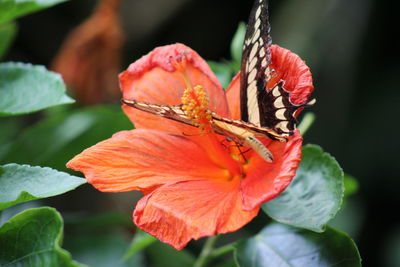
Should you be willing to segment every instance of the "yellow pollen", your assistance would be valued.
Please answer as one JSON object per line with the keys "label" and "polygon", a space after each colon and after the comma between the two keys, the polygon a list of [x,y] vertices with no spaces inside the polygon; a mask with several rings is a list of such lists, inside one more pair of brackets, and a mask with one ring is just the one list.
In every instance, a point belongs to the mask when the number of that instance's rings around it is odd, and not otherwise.
{"label": "yellow pollen", "polygon": [[202,130],[209,128],[211,119],[211,112],[208,108],[208,104],[209,102],[205,91],[203,87],[198,85],[193,88],[190,87],[185,90],[183,95],[181,99],[183,105],[182,109],[189,118]]}

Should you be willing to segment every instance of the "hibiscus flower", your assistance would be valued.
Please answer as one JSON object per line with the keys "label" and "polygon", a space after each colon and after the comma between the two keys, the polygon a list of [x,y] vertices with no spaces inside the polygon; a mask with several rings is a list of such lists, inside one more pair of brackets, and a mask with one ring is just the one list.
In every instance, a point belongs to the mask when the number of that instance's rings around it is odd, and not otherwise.
{"label": "hibiscus flower", "polygon": [[[88,182],[100,191],[117,192],[139,190],[145,195],[137,204],[133,214],[133,220],[138,227],[177,249],[181,249],[192,239],[235,231],[249,222],[258,214],[261,204],[277,196],[288,186],[295,174],[301,159],[302,138],[298,130],[285,143],[264,139],[260,140],[274,155],[274,161],[270,163],[264,160],[255,151],[239,152],[237,147],[228,145],[224,137],[189,125],[170,120],[123,105],[123,109],[135,126],[134,130],[118,132],[109,139],[92,146],[73,158],[67,165],[71,169],[83,172]],[[148,103],[178,105],[182,103],[181,99],[188,86],[203,88],[208,99],[208,108],[219,115],[227,118],[240,119],[239,94],[240,75],[235,76],[225,92],[216,77],[207,64],[195,51],[181,44],[159,47],[129,66],[127,70],[120,74],[120,85],[124,99],[134,99]],[[304,62],[296,54],[274,45],[271,49],[275,80],[285,80],[285,89],[292,92],[291,101],[295,104],[304,104],[313,90],[311,74]]]}

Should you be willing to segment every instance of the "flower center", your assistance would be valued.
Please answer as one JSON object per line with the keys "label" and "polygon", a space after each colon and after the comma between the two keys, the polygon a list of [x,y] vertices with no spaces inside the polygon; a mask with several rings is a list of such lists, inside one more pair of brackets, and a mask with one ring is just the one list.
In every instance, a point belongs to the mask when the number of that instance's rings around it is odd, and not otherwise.
{"label": "flower center", "polygon": [[209,100],[203,87],[199,85],[193,87],[190,81],[187,71],[186,72],[187,66],[185,52],[176,57],[170,58],[170,63],[175,69],[177,71],[181,73],[187,89],[185,89],[181,99],[182,103],[182,109],[188,117],[192,120],[193,124],[199,128],[203,135],[202,142],[202,146],[206,151],[211,160],[219,167],[226,170],[227,174],[226,178],[229,180],[235,179],[235,177],[239,177],[243,178],[245,176],[242,164],[239,160],[233,158],[229,150],[221,144],[220,137],[213,131],[212,117],[212,113],[209,108]]}
{"label": "flower center", "polygon": [[234,159],[228,149],[221,144],[220,137],[213,131],[212,122],[212,113],[209,109],[209,100],[203,87],[199,85],[192,87],[188,81],[187,85],[188,87],[184,92],[182,98],[182,109],[185,113],[192,121],[201,130],[202,134],[206,136],[205,140],[207,144],[206,148],[211,159],[220,167],[228,170],[228,180],[234,179],[234,177],[243,177],[244,173],[240,161]]}
{"label": "flower center", "polygon": [[194,124],[200,128],[203,132],[207,131],[211,131],[211,121],[212,119],[211,112],[208,107],[209,101],[205,91],[203,87],[198,85],[193,88],[190,87],[185,90],[183,95],[181,99],[183,104],[182,108],[187,116],[192,120]]}

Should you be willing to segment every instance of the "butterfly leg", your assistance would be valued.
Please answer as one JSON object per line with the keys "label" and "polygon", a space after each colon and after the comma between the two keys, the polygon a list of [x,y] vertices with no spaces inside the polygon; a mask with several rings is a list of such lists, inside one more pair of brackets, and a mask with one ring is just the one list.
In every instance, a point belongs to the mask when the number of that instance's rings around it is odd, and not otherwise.
{"label": "butterfly leg", "polygon": [[243,159],[244,162],[247,162],[247,158],[246,158],[245,154],[251,150],[251,148],[250,148],[243,150],[244,147],[243,144],[239,143],[235,141],[234,140],[235,144],[236,145],[232,145],[236,147],[239,152],[239,153]]}

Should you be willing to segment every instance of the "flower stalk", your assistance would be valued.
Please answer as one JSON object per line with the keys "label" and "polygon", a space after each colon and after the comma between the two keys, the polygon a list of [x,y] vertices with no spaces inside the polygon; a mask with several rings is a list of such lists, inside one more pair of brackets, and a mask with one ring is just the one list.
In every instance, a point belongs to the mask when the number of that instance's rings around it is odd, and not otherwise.
{"label": "flower stalk", "polygon": [[199,256],[193,266],[196,267],[202,267],[206,266],[206,265],[211,258],[210,256],[217,241],[219,237],[220,236],[216,235],[214,236],[208,237],[204,246]]}

